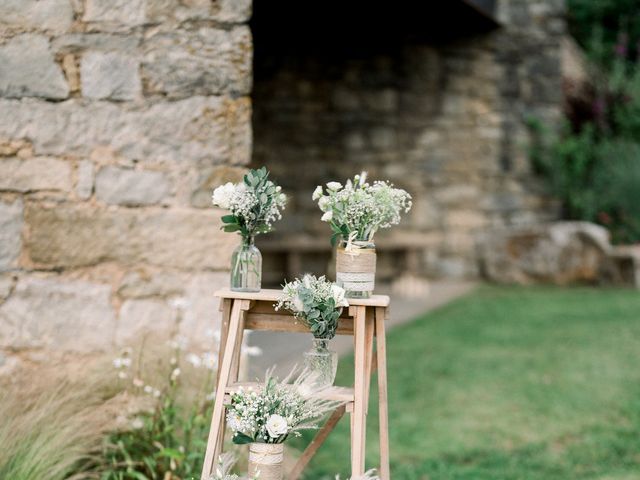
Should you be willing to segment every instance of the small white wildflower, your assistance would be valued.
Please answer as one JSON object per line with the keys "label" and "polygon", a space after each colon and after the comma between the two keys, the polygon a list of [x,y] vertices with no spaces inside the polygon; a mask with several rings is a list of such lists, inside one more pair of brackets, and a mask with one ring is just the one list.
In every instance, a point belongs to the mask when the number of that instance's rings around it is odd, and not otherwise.
{"label": "small white wildflower", "polygon": [[126,379],[128,376],[126,372],[122,371],[118,372],[118,378],[121,379]]}
{"label": "small white wildflower", "polygon": [[148,394],[152,394],[154,390],[152,386],[148,385],[145,385],[143,389],[144,392]]}
{"label": "small white wildflower", "polygon": [[193,353],[189,353],[186,357],[187,362],[191,364],[194,368],[199,368],[201,367],[203,362],[202,361],[201,357]]}
{"label": "small white wildflower", "polygon": [[144,424],[143,420],[138,417],[133,420],[131,425],[133,429],[134,429],[138,430],[143,428],[144,426]]}
{"label": "small white wildflower", "polygon": [[171,357],[170,360],[170,365],[174,366],[177,365],[177,358],[175,357]]}
{"label": "small white wildflower", "polygon": [[342,188],[342,184],[339,182],[332,181],[327,183],[327,187],[329,190],[336,191],[341,189]]}
{"label": "small white wildflower", "polygon": [[323,190],[322,186],[318,185],[314,191],[312,195],[312,200],[318,200],[323,194]]}
{"label": "small white wildflower", "polygon": [[154,389],[153,394],[153,395],[155,398],[159,398],[161,395],[161,391],[158,389]]}
{"label": "small white wildflower", "polygon": [[133,383],[134,386],[139,388],[143,386],[144,384],[144,383],[141,379],[137,378],[134,378],[132,383]]}
{"label": "small white wildflower", "polygon": [[171,380],[175,380],[179,377],[181,373],[180,368],[176,368],[172,371],[171,376]]}

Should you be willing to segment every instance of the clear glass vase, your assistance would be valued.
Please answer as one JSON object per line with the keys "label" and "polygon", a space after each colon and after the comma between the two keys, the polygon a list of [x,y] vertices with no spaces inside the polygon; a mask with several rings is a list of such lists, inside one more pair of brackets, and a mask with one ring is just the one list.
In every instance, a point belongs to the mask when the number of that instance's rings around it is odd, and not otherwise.
{"label": "clear glass vase", "polygon": [[312,348],[304,353],[304,365],[305,369],[315,374],[315,379],[314,383],[317,388],[325,388],[333,385],[336,376],[338,363],[338,356],[336,352],[328,349],[330,340],[314,338]]}
{"label": "clear glass vase", "polygon": [[262,264],[262,257],[259,249],[255,246],[253,237],[243,238],[242,243],[236,248],[232,255],[231,266],[231,290],[243,292],[258,292],[261,288]]}

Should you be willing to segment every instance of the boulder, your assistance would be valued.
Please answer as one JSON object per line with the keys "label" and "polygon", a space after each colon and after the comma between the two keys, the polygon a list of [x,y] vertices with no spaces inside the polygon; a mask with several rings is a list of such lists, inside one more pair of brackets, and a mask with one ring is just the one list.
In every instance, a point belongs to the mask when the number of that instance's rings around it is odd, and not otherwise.
{"label": "boulder", "polygon": [[481,270],[487,279],[498,283],[521,284],[549,283],[554,284],[566,284],[584,282],[592,283],[600,281],[604,271],[608,267],[611,248],[608,231],[603,227],[587,222],[564,221],[527,227],[518,227],[495,230],[484,235],[479,241],[479,258]]}

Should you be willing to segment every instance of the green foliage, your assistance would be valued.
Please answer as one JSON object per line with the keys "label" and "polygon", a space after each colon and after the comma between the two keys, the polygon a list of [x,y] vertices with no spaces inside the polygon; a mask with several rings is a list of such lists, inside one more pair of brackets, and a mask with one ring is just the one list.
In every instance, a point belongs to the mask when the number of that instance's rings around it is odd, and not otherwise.
{"label": "green foliage", "polygon": [[620,54],[624,50],[629,56],[638,55],[636,44],[640,38],[640,0],[568,0],[568,11],[570,31],[582,46],[587,48],[592,57],[600,63],[607,64],[613,58],[611,54],[616,49]]}
{"label": "green foliage", "polygon": [[640,242],[640,205],[639,201],[640,183],[640,64],[630,64],[623,58],[617,58],[597,86],[598,91],[594,105],[594,118],[578,126],[566,124],[556,136],[552,134],[538,121],[532,120],[530,124],[537,138],[531,152],[533,161],[538,170],[548,177],[555,193],[562,200],[565,218],[597,222],[611,229],[614,242]]}
{"label": "green foliage", "polygon": [[103,407],[105,402],[115,394],[109,390],[104,382],[94,379],[77,382],[46,375],[40,376],[32,372],[17,371],[16,377],[29,379],[25,386],[17,382],[0,386],[0,478],[10,480],[33,480],[37,479],[58,480],[73,478],[79,464],[87,462],[95,449],[99,446],[107,424]]}
{"label": "green foliage", "polygon": [[[396,480],[499,480],[638,479],[638,453],[640,449],[640,369],[630,367],[640,363],[640,295],[634,290],[578,288],[485,288],[390,332],[387,337],[392,478]],[[314,459],[305,479],[333,480],[335,472],[349,472],[349,422],[342,420]],[[368,465],[376,465],[378,414],[375,400],[369,406],[367,440]],[[341,359],[336,384],[353,383],[353,357]],[[371,398],[377,398],[373,380]]]}
{"label": "green foliage", "polygon": [[182,361],[183,353],[179,348],[170,353],[145,359],[141,352],[137,363],[131,366],[132,382],[128,373],[123,382],[133,404],[139,406],[125,419],[126,427],[112,431],[106,438],[87,471],[102,480],[188,480],[199,477],[203,463],[212,406],[211,390],[213,386],[213,371],[198,362],[198,369]]}

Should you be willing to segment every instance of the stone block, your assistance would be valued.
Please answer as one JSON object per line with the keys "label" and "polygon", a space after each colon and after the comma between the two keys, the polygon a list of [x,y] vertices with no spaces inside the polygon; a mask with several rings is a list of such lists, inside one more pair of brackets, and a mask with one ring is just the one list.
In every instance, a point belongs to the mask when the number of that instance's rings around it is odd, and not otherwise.
{"label": "stone block", "polygon": [[481,237],[479,243],[479,254],[483,273],[490,280],[502,283],[511,283],[524,284],[541,283],[564,284],[580,282],[598,282],[611,249],[608,232],[605,228],[586,222],[555,222],[550,224],[525,227],[495,229]]}
{"label": "stone block", "polygon": [[252,10],[252,0],[213,0],[212,15],[218,20],[222,22],[232,22],[236,23],[248,21],[251,16]]}
{"label": "stone block", "polygon": [[49,42],[45,36],[32,34],[24,34],[13,38],[0,47],[0,96],[13,98],[28,97],[39,97],[51,99],[63,99],[68,97],[69,89],[61,68],[56,62],[49,48]]}
{"label": "stone block", "polygon": [[159,203],[169,194],[170,185],[165,175],[160,172],[134,170],[108,166],[103,168],[96,174],[96,195],[97,199],[109,204],[126,205],[151,205]]}
{"label": "stone block", "polygon": [[26,246],[34,262],[52,267],[81,267],[112,260],[127,265],[143,264],[184,269],[228,269],[231,252],[238,243],[238,236],[222,232],[219,212],[190,209],[97,209],[82,205],[59,205],[54,207],[32,204],[26,208],[25,219],[30,231]]}
{"label": "stone block", "polygon": [[175,311],[170,307],[164,301],[155,299],[145,299],[141,300],[127,300],[121,305],[116,333],[116,344],[120,346],[131,345],[143,339],[145,335],[156,332],[170,333],[177,328]]}
{"label": "stone block", "polygon": [[7,275],[2,275],[0,278],[0,303],[10,296],[14,284],[14,280],[11,276]]}
{"label": "stone block", "polygon": [[28,277],[19,280],[11,296],[0,307],[0,346],[15,348],[47,348],[83,352],[108,349],[112,345],[115,328],[115,315],[110,302],[111,287],[103,285],[79,281],[66,281],[59,278],[32,278]]}
{"label": "stone block", "polygon": [[218,166],[206,170],[201,173],[197,183],[197,187],[192,193],[190,201],[192,206],[199,208],[210,208],[212,204],[211,199],[212,192],[214,188],[228,182],[236,183],[242,180],[246,170],[242,168],[225,166]]}
{"label": "stone block", "polygon": [[11,158],[0,160],[0,190],[24,192],[42,190],[48,190],[71,191],[71,175],[72,169],[70,163],[66,161],[48,157],[38,157],[24,160],[17,158]]}
{"label": "stone block", "polygon": [[114,28],[123,27],[133,27],[145,23],[145,0],[87,0],[85,6],[83,21],[91,23],[97,23],[104,27],[110,27]]}
{"label": "stone block", "polygon": [[214,336],[220,325],[219,301],[213,294],[216,290],[228,286],[229,276],[228,272],[208,272],[189,275],[189,281],[185,283],[185,294],[186,306],[179,327],[180,334],[190,339],[194,346],[210,350],[215,344]]}
{"label": "stone block", "polygon": [[146,87],[153,93],[162,93],[175,98],[181,98],[195,95],[209,95],[230,92],[237,94],[249,94],[251,90],[251,72],[252,50],[251,34],[248,27],[242,26],[228,31],[214,28],[202,27],[194,31],[175,31],[155,34],[145,41],[142,69]]}
{"label": "stone block", "polygon": [[249,98],[194,97],[178,101],[157,103],[133,109],[108,102],[93,102],[88,104],[77,100],[55,103],[32,100],[0,100],[0,137],[10,138],[30,138],[35,150],[43,154],[89,156],[97,146],[109,147],[116,154],[126,159],[139,160],[143,165],[146,159],[154,163],[181,162],[188,158],[194,165],[203,160],[213,164],[226,162],[238,165],[249,163],[251,144],[250,102]]}
{"label": "stone block", "polygon": [[94,171],[93,162],[86,160],[84,160],[79,162],[77,166],[76,179],[75,192],[78,198],[85,200],[92,196],[94,184]]}
{"label": "stone block", "polygon": [[3,0],[0,4],[0,24],[13,29],[27,30],[36,29],[45,30],[57,33],[63,32],[70,28],[73,21],[74,12],[70,0]]}
{"label": "stone block", "polygon": [[83,96],[94,99],[127,100],[133,100],[139,97],[142,89],[139,74],[139,63],[134,57],[117,52],[88,52],[83,55],[81,62],[81,87]]}
{"label": "stone block", "polygon": [[176,296],[180,296],[184,294],[185,288],[188,283],[190,275],[164,271],[156,268],[139,268],[127,273],[122,280],[118,289],[118,293],[121,297],[126,298],[163,297]]}
{"label": "stone block", "polygon": [[21,200],[16,200],[10,203],[0,200],[0,271],[7,270],[16,266],[17,261],[21,251],[22,242],[21,237],[23,222],[23,204]]}

